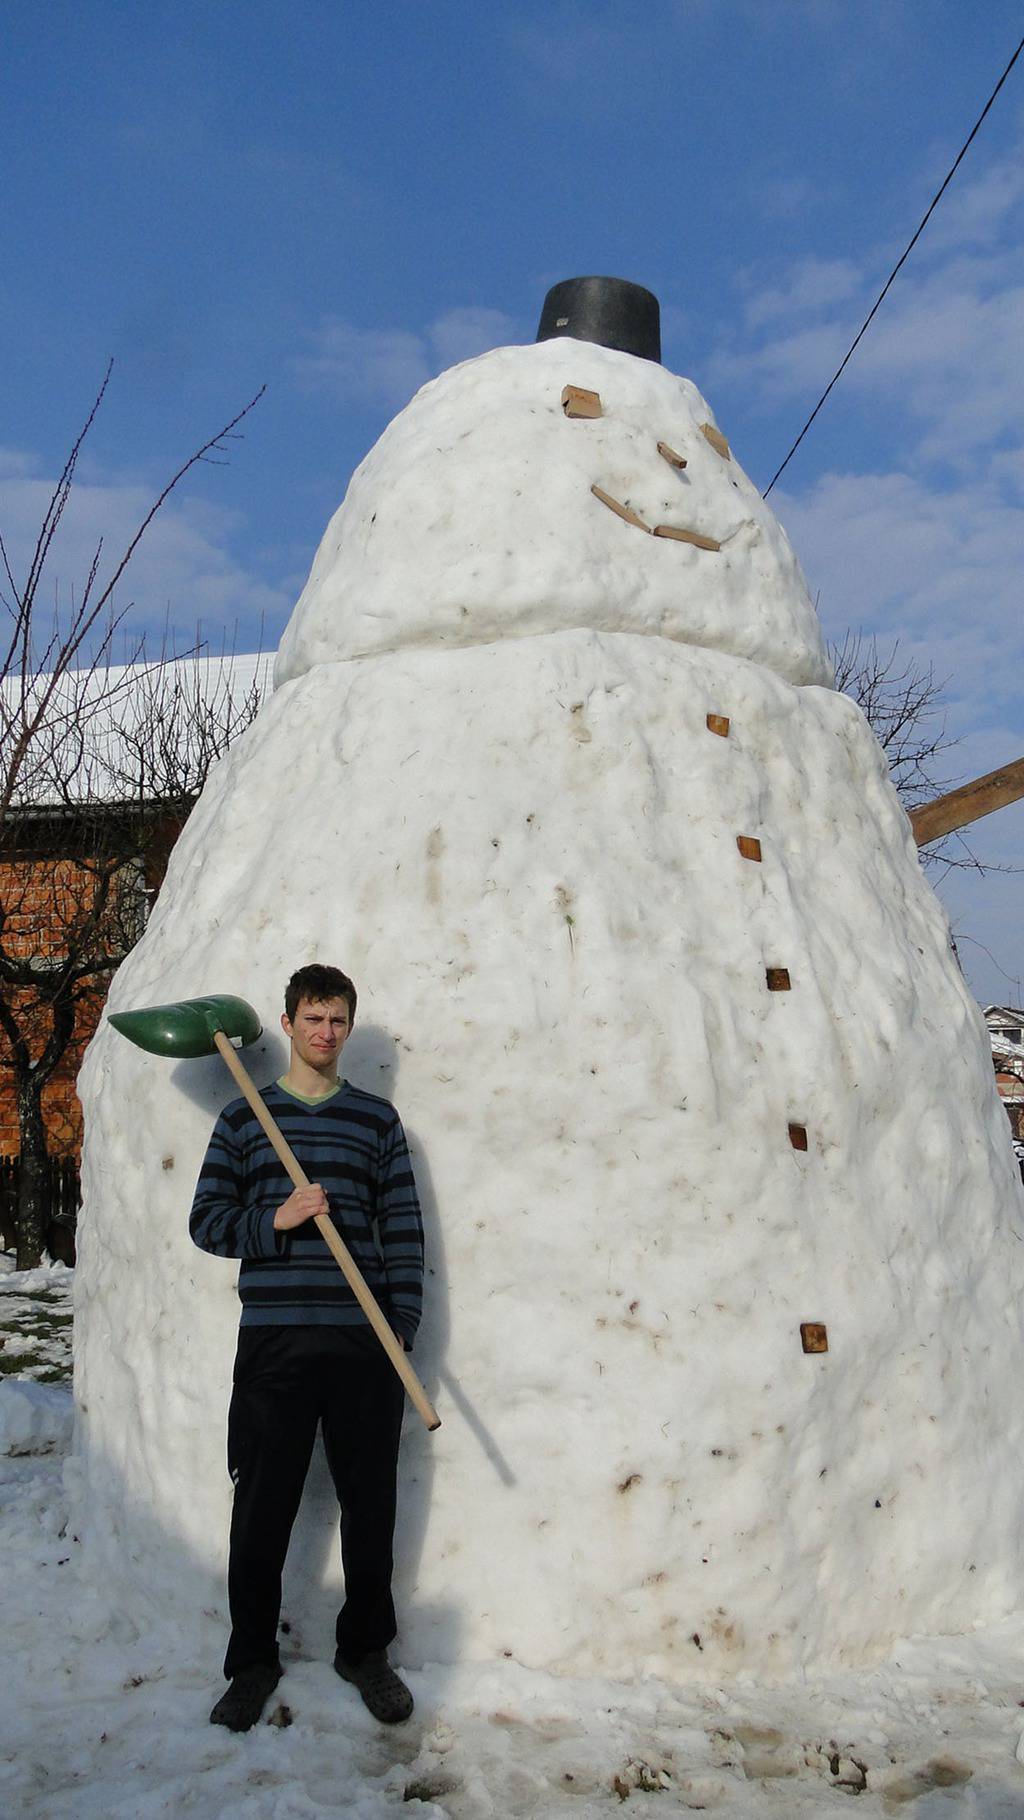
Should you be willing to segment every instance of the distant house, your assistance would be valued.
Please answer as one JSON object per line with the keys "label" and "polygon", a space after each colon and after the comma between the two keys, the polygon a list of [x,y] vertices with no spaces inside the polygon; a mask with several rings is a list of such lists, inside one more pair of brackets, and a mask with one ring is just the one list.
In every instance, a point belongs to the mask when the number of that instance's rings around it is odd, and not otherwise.
{"label": "distant house", "polygon": [[991,1042],[997,1087],[1007,1111],[1014,1139],[1024,1144],[1024,1010],[1012,1007],[990,1005],[983,1010]]}
{"label": "distant house", "polygon": [[[118,875],[119,932],[128,931],[128,943],[142,932],[165,873],[168,856],[193,804],[211,752],[228,743],[270,688],[270,660],[257,655],[219,658],[193,657],[140,668],[96,672],[96,691],[104,698],[98,713],[72,672],[63,695],[55,698],[50,750],[58,752],[59,762],[34,774],[49,781],[35,786],[24,781],[3,817],[0,845],[0,950],[16,962],[43,965],[66,955],[61,932],[93,853],[131,850],[129,829],[145,829],[144,851]],[[99,1023],[112,973],[79,997],[74,1034],[42,1095],[47,1148],[53,1163],[53,1192],[62,1204],[75,1196],[82,1130],[75,1084],[85,1047]],[[0,1034],[0,1203],[16,1184],[19,1146],[15,1069],[8,1041]],[[14,701],[17,682],[10,678],[2,686],[8,703]],[[51,781],[56,773],[64,785],[58,798]],[[7,987],[15,1007],[19,987]]]}

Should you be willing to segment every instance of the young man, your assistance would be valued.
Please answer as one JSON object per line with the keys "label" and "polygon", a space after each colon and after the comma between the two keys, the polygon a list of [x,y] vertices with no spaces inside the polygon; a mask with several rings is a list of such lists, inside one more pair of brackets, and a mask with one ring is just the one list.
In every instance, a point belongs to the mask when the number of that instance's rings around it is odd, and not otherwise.
{"label": "young man", "polygon": [[290,1041],[290,1068],[262,1096],[313,1185],[295,1190],[244,1098],[229,1103],[214,1127],[195,1193],[189,1227],[195,1244],[218,1256],[242,1259],[238,1282],[242,1308],[228,1426],[228,1467],[234,1483],[228,1578],[232,1631],[223,1669],[231,1684],[211,1713],[211,1721],[241,1732],[254,1725],[281,1675],[277,1636],[284,1561],[319,1422],[341,1510],[341,1542],[346,1598],[337,1620],[335,1670],[354,1684],[377,1719],[394,1723],[410,1716],[413,1697],[388,1664],[386,1650],[396,1631],[391,1585],[397,1461],[404,1393],[400,1381],[314,1223],[315,1214],[329,1213],[404,1347],[410,1350],[420,1318],[423,1269],[422,1223],[405,1135],[393,1105],[338,1078],[338,1062],[354,1020],[357,991],[337,968],[311,964],[295,973],[287,985],[282,1026]]}

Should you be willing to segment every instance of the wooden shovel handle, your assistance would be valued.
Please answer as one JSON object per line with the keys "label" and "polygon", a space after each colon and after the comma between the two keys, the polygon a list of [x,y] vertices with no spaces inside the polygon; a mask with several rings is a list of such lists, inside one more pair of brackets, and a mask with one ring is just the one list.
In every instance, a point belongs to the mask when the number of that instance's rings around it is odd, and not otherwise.
{"label": "wooden shovel handle", "polygon": [[[366,1281],[328,1215],[313,1216],[317,1226],[368,1319],[427,1429],[432,1432],[440,1427],[440,1419]],[[311,1186],[309,1181],[228,1038],[220,1030],[213,1034],[216,1046],[295,1187]]]}

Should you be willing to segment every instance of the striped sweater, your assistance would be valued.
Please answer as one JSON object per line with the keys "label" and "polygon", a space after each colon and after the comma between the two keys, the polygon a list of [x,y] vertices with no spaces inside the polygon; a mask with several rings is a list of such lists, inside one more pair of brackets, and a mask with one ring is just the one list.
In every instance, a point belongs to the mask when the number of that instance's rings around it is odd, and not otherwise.
{"label": "striped sweater", "polygon": [[[344,1082],[338,1092],[312,1105],[275,1084],[262,1089],[262,1097],[310,1180],[323,1186],[334,1223],[397,1333],[411,1344],[421,1316],[424,1232],[405,1134],[398,1114],[390,1102]],[[241,1259],[238,1288],[242,1304],[241,1325],[366,1325],[365,1316],[313,1221],[283,1233],[274,1229],[274,1213],[292,1192],[292,1184],[244,1098],[226,1105],[214,1128],[198,1180],[190,1217],[190,1233],[197,1246],[215,1255]]]}

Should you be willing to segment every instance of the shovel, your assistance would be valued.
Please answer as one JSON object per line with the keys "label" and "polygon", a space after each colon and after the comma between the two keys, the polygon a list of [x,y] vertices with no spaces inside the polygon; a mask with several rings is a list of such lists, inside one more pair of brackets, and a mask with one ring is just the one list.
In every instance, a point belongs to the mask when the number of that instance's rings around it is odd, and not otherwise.
{"label": "shovel", "polygon": [[[245,1000],[229,995],[215,995],[136,1011],[110,1014],[107,1022],[142,1049],[158,1055],[192,1059],[218,1050],[295,1187],[311,1185],[228,1038],[237,1037],[243,1045],[255,1041],[262,1032],[258,1013]],[[315,1222],[429,1432],[438,1429],[440,1420],[373,1294],[328,1215],[316,1215]]]}

